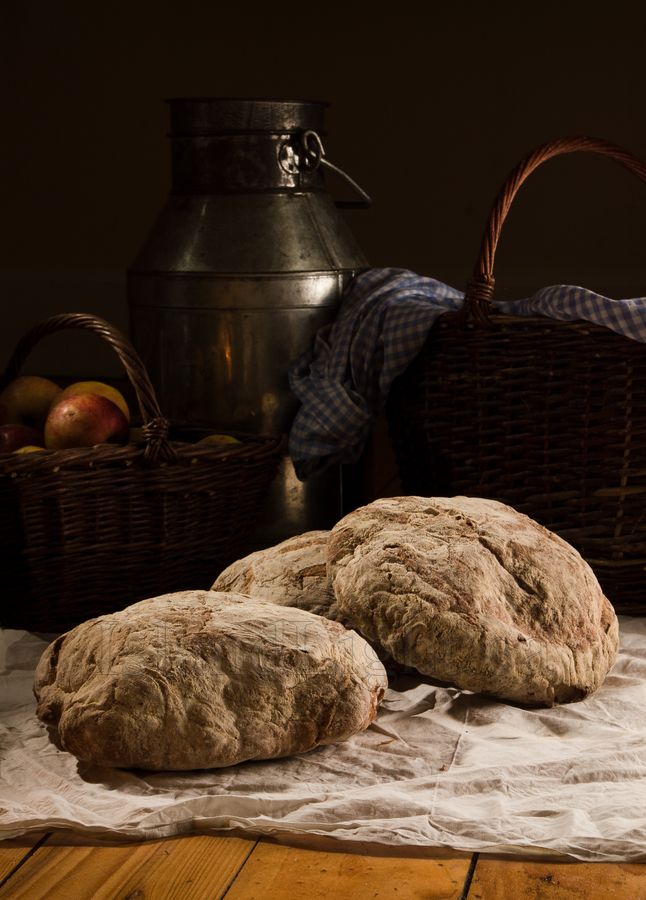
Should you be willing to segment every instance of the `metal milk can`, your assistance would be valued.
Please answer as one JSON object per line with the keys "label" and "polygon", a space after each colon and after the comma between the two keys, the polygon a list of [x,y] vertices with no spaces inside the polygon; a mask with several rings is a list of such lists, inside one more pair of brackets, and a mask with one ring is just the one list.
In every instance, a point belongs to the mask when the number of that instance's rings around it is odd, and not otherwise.
{"label": "metal milk can", "polygon": [[[211,425],[222,431],[287,433],[298,406],[287,379],[288,364],[307,348],[316,330],[333,318],[345,282],[368,264],[337,207],[369,205],[370,200],[354,181],[326,160],[323,144],[325,104],[320,102],[199,98],[170,100],[173,190],[127,276],[132,340],[146,364],[163,411],[171,420]],[[302,483],[296,478],[290,459],[285,459],[271,492],[267,512],[256,539],[258,547],[306,530],[329,527],[342,515],[341,476],[339,467]],[[335,205],[326,188],[324,168],[336,170],[360,195],[361,200]]]}

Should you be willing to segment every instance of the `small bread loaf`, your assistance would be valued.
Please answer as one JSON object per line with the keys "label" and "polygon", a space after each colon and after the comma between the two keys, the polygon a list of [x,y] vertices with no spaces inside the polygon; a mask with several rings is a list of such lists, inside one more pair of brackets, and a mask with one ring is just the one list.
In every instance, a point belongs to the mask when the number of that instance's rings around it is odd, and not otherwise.
{"label": "small bread loaf", "polygon": [[102,766],[186,770],[228,766],[249,759],[262,760],[307,751],[319,745],[341,741],[369,726],[387,685],[385,670],[365,640],[337,623],[306,612],[231,593],[185,591],[141,601],[120,612],[87,621],[53,642],[42,656],[34,678],[38,717],[56,731],[59,745],[83,761]]}
{"label": "small bread loaf", "polygon": [[300,608],[337,621],[341,620],[326,568],[329,531],[312,531],[290,538],[272,547],[255,552],[233,563],[220,574],[211,589],[217,591],[233,591],[247,596],[264,598],[280,605]]}
{"label": "small bread loaf", "polygon": [[396,661],[463,689],[529,705],[548,705],[581,699],[598,688],[615,660],[618,642],[618,619],[591,569],[572,546],[531,519],[498,501],[464,497],[444,498],[400,497],[378,500],[347,515],[332,529],[328,546],[329,569],[339,610],[368,640],[383,647]]}

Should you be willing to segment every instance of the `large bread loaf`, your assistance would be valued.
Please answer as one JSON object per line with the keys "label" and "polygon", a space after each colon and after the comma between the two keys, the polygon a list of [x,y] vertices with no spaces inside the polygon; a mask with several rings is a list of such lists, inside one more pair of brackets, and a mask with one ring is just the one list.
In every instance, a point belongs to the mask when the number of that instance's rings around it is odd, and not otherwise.
{"label": "large bread loaf", "polygon": [[379,500],[347,515],[332,530],[328,545],[328,567],[339,611],[372,642],[379,644],[397,661],[460,688],[526,704],[547,705],[580,699],[599,688],[615,659],[618,641],[618,620],[589,566],[567,542],[513,509],[496,501],[463,497],[445,498],[400,497]]}
{"label": "large bread loaf", "polygon": [[247,760],[285,756],[344,739],[366,728],[373,720],[387,684],[385,671],[367,642],[339,624],[304,611],[230,593],[187,591],[144,600],[122,611],[85,622],[52,643],[43,654],[34,678],[38,717],[56,730],[59,744],[81,760],[98,765],[159,770],[223,767]]}

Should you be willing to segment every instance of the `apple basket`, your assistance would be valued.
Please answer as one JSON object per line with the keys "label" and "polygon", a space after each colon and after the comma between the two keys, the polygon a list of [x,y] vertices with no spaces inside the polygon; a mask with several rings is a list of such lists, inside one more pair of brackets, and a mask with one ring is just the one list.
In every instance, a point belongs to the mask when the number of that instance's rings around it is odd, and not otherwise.
{"label": "apple basket", "polygon": [[221,569],[244,553],[284,451],[284,439],[278,436],[235,434],[241,444],[195,444],[208,430],[173,427],[162,415],[145,367],[130,343],[109,323],[87,313],[54,315],[30,330],[17,344],[4,375],[4,385],[17,375],[31,349],[44,337],[65,328],[82,329],[96,333],[116,351],[133,388],[141,414],[143,441],[126,445],[102,444],[93,447],[0,455],[0,556],[3,579],[0,624],[5,627],[60,633],[86,619],[119,609],[140,599],[173,590],[209,587]]}

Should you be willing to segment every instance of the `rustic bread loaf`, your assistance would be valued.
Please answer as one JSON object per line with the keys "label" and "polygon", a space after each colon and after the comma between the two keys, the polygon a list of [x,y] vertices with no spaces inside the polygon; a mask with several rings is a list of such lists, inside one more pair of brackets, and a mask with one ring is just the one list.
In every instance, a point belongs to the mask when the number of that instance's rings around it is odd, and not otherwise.
{"label": "rustic bread loaf", "polygon": [[85,622],[50,644],[40,661],[34,678],[38,717],[56,730],[59,745],[84,761],[103,766],[185,770],[227,766],[246,760],[285,756],[344,739],[366,728],[374,718],[387,683],[383,667],[365,640],[334,622],[303,611],[229,593],[186,591],[141,601],[120,612]]}
{"label": "rustic bread loaf", "polygon": [[[212,587],[215,591],[232,591],[248,596],[267,599],[279,605],[296,607],[339,622],[349,629],[357,630],[353,621],[340,613],[327,571],[327,547],[330,531],[311,531],[290,538],[272,547],[257,551],[233,563],[220,574]],[[404,668],[394,661],[378,644],[375,649],[389,676],[395,678]]]}
{"label": "rustic bread loaf", "polygon": [[327,543],[330,531],[309,531],[292,537],[272,547],[255,552],[233,563],[220,573],[211,589],[215,591],[230,591],[253,597],[265,598],[279,605],[296,607],[337,621],[341,619],[327,572]]}
{"label": "rustic bread loaf", "polygon": [[568,543],[524,515],[497,501],[464,497],[444,498],[401,497],[378,500],[345,516],[332,530],[328,544],[328,567],[340,613],[350,619],[367,639],[378,643],[399,662],[460,688],[530,705],[547,705],[581,699],[599,687],[617,656],[618,622],[590,567]]}

